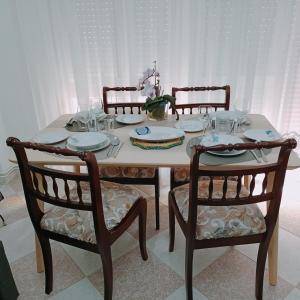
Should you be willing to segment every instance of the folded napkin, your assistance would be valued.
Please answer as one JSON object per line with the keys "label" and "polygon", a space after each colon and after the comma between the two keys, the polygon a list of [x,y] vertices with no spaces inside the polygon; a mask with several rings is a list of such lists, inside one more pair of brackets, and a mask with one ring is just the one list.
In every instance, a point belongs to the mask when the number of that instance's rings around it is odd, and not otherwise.
{"label": "folded napkin", "polygon": [[87,111],[83,111],[76,113],[67,123],[65,127],[65,128],[72,131],[87,131],[88,128],[86,123],[88,119],[89,115],[89,112]]}
{"label": "folded napkin", "polygon": [[136,133],[139,135],[145,135],[150,133],[150,131],[149,127],[145,126],[147,127],[139,127],[135,129]]}
{"label": "folded napkin", "polygon": [[173,140],[161,142],[154,142],[142,141],[137,139],[131,138],[131,141],[133,145],[143,149],[146,150],[160,150],[167,149],[183,144],[184,137],[180,137]]}

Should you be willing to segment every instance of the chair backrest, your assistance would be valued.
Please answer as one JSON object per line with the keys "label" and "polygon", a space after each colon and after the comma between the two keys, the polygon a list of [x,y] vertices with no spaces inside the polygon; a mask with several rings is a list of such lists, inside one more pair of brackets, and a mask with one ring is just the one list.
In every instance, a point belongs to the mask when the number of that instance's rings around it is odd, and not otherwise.
{"label": "chair backrest", "polygon": [[143,105],[143,103],[139,102],[127,102],[109,103],[108,100],[108,92],[111,91],[120,92],[129,91],[137,91],[137,87],[110,87],[104,86],[103,89],[103,100],[104,112],[108,114],[110,108],[113,109],[115,114],[119,114],[120,109],[123,114],[128,113],[128,109],[130,114],[136,113],[141,114],[141,109]]}
{"label": "chair backrest", "polygon": [[[96,238],[99,244],[101,238],[106,236],[107,230],[104,219],[99,174],[97,162],[93,153],[89,152],[79,152],[46,145],[20,141],[16,138],[11,137],[6,140],[8,146],[12,147],[16,155],[20,171],[28,211],[34,227],[38,231],[40,231],[40,223],[43,213],[39,207],[38,200],[49,203],[53,205],[72,209],[88,211],[92,212],[94,221]],[[29,162],[26,153],[26,149],[33,150],[60,155],[77,157],[86,163],[88,172],[85,174],[80,174],[47,168]],[[83,194],[84,185],[90,187],[90,200],[84,199]],[[71,187],[76,195],[70,195]]]}
{"label": "chair backrest", "polygon": [[[191,232],[195,232],[197,219],[197,205],[217,206],[242,205],[261,202],[270,201],[270,205],[266,215],[267,225],[273,230],[278,216],[284,180],[289,157],[291,150],[296,147],[296,140],[292,139],[288,139],[284,141],[251,143],[239,144],[220,145],[208,147],[202,146],[197,146],[192,149],[192,154],[190,166],[189,212],[188,222],[191,227]],[[199,166],[199,158],[201,154],[210,151],[240,150],[269,149],[277,148],[281,148],[276,162],[259,166],[244,166],[227,168],[220,168],[204,166]],[[208,193],[207,197],[199,197],[198,192],[198,182],[203,175],[209,181],[208,186]],[[218,199],[213,193],[214,189],[214,177],[224,178],[221,194],[218,195]],[[236,192],[234,196],[231,193],[230,198],[227,195],[229,177],[236,177]],[[248,195],[242,194],[242,180],[246,175],[251,177]],[[274,180],[272,190],[267,190],[268,179],[274,174]],[[254,192],[255,187],[259,188],[259,192]],[[262,175],[263,179],[261,183],[258,179]]]}
{"label": "chair backrest", "polygon": [[[225,95],[224,102],[201,102],[191,103],[177,104],[177,102],[175,106],[178,112],[184,114],[186,109],[188,110],[191,115],[192,113],[194,108],[199,109],[199,108],[204,112],[208,113],[208,108],[212,108],[216,111],[217,109],[222,108],[225,110],[229,110],[230,102],[230,88],[229,84],[224,86],[220,86],[200,87],[185,87],[181,88],[173,87],[172,90],[172,96],[176,98],[176,93],[179,92],[183,92],[204,91],[214,91],[223,90],[225,91]],[[175,110],[173,108],[171,113],[175,114]]]}

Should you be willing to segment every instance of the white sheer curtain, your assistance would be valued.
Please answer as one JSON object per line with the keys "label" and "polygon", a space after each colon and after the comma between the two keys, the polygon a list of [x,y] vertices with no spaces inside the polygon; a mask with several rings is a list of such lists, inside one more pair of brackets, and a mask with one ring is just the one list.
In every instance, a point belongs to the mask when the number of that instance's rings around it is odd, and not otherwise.
{"label": "white sheer curtain", "polygon": [[212,1],[204,0],[53,0],[17,0],[16,5],[18,22],[39,126],[44,126],[62,113],[76,111],[77,102],[86,101],[89,97],[100,98],[102,85],[136,85],[141,72],[151,64],[153,60],[157,60],[164,90],[168,94],[173,86],[219,85],[230,84],[232,88],[232,104],[255,113],[264,113],[281,131],[300,130],[300,105],[298,101],[300,93],[300,0],[216,0]]}

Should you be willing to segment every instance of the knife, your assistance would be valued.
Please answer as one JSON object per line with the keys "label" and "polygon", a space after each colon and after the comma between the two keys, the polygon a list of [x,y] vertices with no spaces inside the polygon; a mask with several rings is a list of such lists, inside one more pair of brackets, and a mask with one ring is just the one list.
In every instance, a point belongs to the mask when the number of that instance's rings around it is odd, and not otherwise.
{"label": "knife", "polygon": [[250,150],[250,152],[254,157],[258,163],[261,163],[261,160],[260,159],[256,154],[254,150]]}

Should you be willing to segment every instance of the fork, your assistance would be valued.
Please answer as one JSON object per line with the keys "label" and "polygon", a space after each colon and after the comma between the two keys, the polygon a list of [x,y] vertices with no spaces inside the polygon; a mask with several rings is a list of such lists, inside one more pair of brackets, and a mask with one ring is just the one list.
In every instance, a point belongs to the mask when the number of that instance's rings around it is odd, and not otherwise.
{"label": "fork", "polygon": [[[259,152],[260,150],[262,160],[267,163],[268,161],[268,160],[263,150],[264,149],[259,149]],[[260,142],[260,140],[256,140],[256,142]]]}
{"label": "fork", "polygon": [[120,142],[116,149],[114,154],[113,155],[114,158],[116,158],[120,150],[124,143],[122,142]]}
{"label": "fork", "polygon": [[108,157],[112,156],[114,149],[114,148],[120,144],[120,141],[118,137],[114,136],[111,141],[111,147],[108,151],[107,153],[107,157]]}

